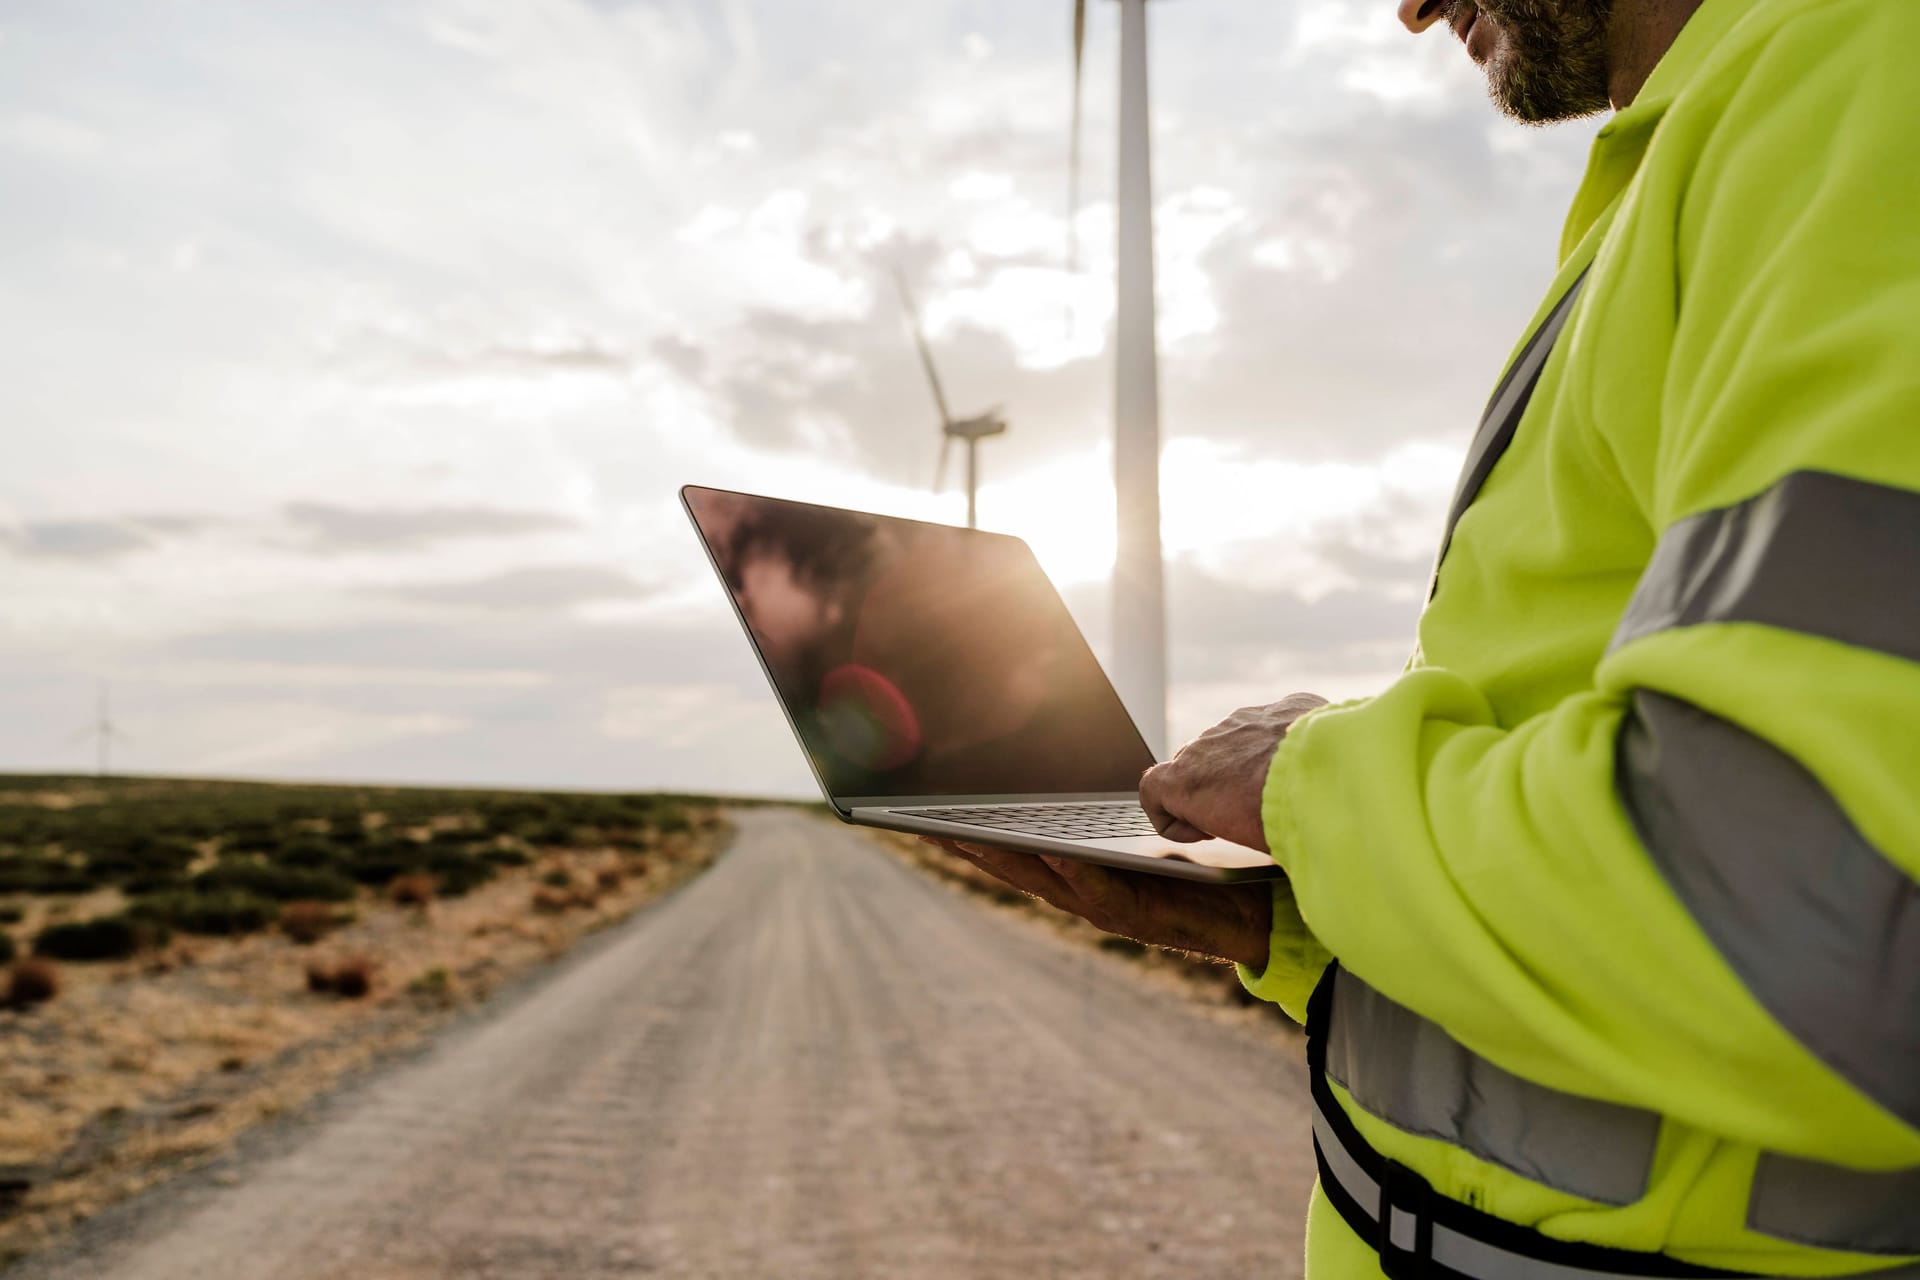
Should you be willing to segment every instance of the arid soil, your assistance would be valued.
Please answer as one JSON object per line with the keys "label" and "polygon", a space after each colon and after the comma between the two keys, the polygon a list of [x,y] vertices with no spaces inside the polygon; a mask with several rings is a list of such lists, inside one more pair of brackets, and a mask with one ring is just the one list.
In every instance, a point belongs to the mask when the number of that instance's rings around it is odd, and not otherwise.
{"label": "arid soil", "polygon": [[1298,1276],[1311,1163],[1301,1066],[1279,1033],[1208,1016],[1180,994],[1142,982],[1132,964],[966,900],[885,854],[867,837],[798,812],[741,812],[735,844],[707,873],[416,1056],[261,1132],[244,1153],[100,1215],[61,1246],[17,1266],[9,1280],[298,1280],[664,1276],[733,1277]]}
{"label": "arid soil", "polygon": [[[308,947],[273,932],[232,939],[185,938],[126,962],[61,965],[61,995],[45,1007],[0,1013],[0,1264],[55,1237],[70,1224],[144,1187],[209,1160],[248,1127],[307,1102],[349,1071],[409,1043],[517,974],[546,962],[703,870],[725,836],[703,818],[697,828],[640,857],[593,849],[555,851],[462,897],[403,908],[377,898],[359,905],[355,922]],[[368,963],[373,989],[362,999],[308,991],[308,966],[325,967],[351,957]],[[543,878],[561,869],[585,886],[566,910],[540,914],[529,905]],[[118,909],[118,893],[108,890],[68,904],[83,917]]]}

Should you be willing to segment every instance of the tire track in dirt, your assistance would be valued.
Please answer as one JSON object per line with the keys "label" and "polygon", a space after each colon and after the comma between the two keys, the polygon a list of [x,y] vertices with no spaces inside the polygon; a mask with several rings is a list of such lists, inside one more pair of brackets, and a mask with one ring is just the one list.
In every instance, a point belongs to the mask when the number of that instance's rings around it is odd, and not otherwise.
{"label": "tire track in dirt", "polygon": [[1210,1018],[1171,993],[1141,985],[1120,960],[1067,946],[1019,921],[980,909],[892,860],[859,834],[790,810],[741,812],[734,847],[705,875],[483,1020],[459,1028],[423,1054],[353,1086],[271,1151],[212,1177],[194,1176],[104,1214],[55,1251],[9,1270],[9,1280],[384,1280],[665,1275],[711,1277],[1298,1276],[1305,1200],[1313,1177],[1301,1066],[1275,1036]]}

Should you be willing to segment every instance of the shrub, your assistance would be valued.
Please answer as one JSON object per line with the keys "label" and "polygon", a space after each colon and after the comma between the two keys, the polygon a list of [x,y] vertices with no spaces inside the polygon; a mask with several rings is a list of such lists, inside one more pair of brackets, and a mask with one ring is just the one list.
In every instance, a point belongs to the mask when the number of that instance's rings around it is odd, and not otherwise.
{"label": "shrub", "polygon": [[122,881],[132,877],[181,873],[199,857],[199,849],[190,841],[172,836],[156,836],[140,833],[129,838],[113,835],[81,838],[80,842],[90,849],[86,861],[87,872],[98,882]]}
{"label": "shrub", "polygon": [[573,878],[570,872],[562,868],[553,868],[544,872],[540,878],[542,884],[548,887],[559,889],[571,889],[573,882]]}
{"label": "shrub", "polygon": [[335,873],[341,860],[341,850],[331,842],[311,837],[306,837],[287,843],[272,854],[274,864],[280,867]]}
{"label": "shrub", "polygon": [[596,833],[578,826],[562,823],[553,823],[533,828],[523,834],[529,844],[553,847],[578,847],[593,844],[597,839]]}
{"label": "shrub", "polygon": [[443,1005],[452,1005],[456,996],[456,987],[451,973],[443,966],[435,966],[415,976],[407,985],[409,994]]}
{"label": "shrub", "polygon": [[186,877],[175,873],[162,872],[158,873],[138,873],[127,878],[121,882],[122,889],[130,896],[139,896],[179,892],[189,890],[192,882]]}
{"label": "shrub", "polygon": [[11,964],[17,954],[17,945],[12,935],[4,932],[0,932],[0,965]]}
{"label": "shrub", "polygon": [[489,848],[481,852],[480,856],[484,861],[497,867],[524,867],[530,865],[533,861],[530,855],[520,849],[512,848]]}
{"label": "shrub", "polygon": [[441,848],[429,849],[425,867],[432,875],[442,896],[460,896],[496,877],[497,867],[485,859],[464,848]]}
{"label": "shrub", "polygon": [[279,922],[280,930],[298,945],[310,945],[344,923],[332,905],[324,902],[307,900],[291,902],[282,909]]}
{"label": "shrub", "polygon": [[47,894],[87,893],[100,886],[101,881],[89,870],[76,866],[64,859],[42,855],[30,855],[0,860],[0,892]]}
{"label": "shrub", "polygon": [[305,967],[307,990],[317,993],[331,993],[347,999],[357,999],[365,996],[371,991],[377,971],[377,964],[369,957],[361,953],[328,961],[312,961]]}
{"label": "shrub", "polygon": [[0,904],[0,924],[18,924],[24,917],[24,908],[16,904]]}
{"label": "shrub", "polygon": [[352,900],[357,893],[353,882],[336,874],[304,868],[236,861],[222,863],[195,876],[192,883],[195,890],[203,894],[240,893],[276,901],[315,900],[339,902]]}
{"label": "shrub", "polygon": [[279,848],[285,838],[275,824],[263,821],[251,821],[229,825],[222,847],[222,852],[266,852]]}
{"label": "shrub", "polygon": [[136,900],[128,912],[136,918],[161,922],[187,933],[209,936],[233,936],[256,932],[272,924],[278,916],[279,906],[274,902],[239,890],[217,893],[186,892],[160,895]]}
{"label": "shrub", "polygon": [[625,884],[625,875],[622,870],[616,867],[602,867],[596,872],[595,883],[600,890],[611,891],[620,889]]}
{"label": "shrub", "polygon": [[388,896],[394,904],[404,906],[428,906],[434,899],[436,887],[435,878],[429,874],[416,872],[402,875],[394,879],[388,887]]}
{"label": "shrub", "polygon": [[164,940],[160,932],[165,926],[124,915],[50,925],[35,937],[34,953],[56,959],[77,962],[116,960],[130,957],[144,946]]}
{"label": "shrub", "polygon": [[372,886],[386,886],[396,877],[423,869],[424,860],[419,848],[410,844],[404,847],[394,842],[384,841],[369,846],[348,860],[342,869],[345,875],[362,884]]}
{"label": "shrub", "polygon": [[571,893],[548,888],[535,889],[531,899],[532,910],[540,914],[559,914],[564,912],[574,903]]}
{"label": "shrub", "polygon": [[57,967],[49,960],[35,957],[22,959],[14,963],[11,969],[5,1003],[16,1009],[50,1001],[59,993],[61,983]]}
{"label": "shrub", "polygon": [[366,996],[372,989],[377,967],[372,959],[363,955],[355,955],[342,960],[334,966],[331,987],[335,994],[348,999],[357,999]]}

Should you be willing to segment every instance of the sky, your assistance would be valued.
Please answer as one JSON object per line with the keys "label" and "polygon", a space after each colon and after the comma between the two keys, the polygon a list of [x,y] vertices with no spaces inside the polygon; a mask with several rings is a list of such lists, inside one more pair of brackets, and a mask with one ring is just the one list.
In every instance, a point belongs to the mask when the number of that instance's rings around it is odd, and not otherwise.
{"label": "sky", "polygon": [[[1027,538],[1103,655],[1112,549],[1111,366],[1118,5],[1090,5],[1081,208],[1069,224],[1070,4],[1016,0],[560,0],[248,4],[245,0],[73,1],[0,13],[0,365],[7,447],[0,497],[0,771],[89,771],[98,690],[110,690],[116,770],[192,775],[806,795],[811,779],[676,501],[690,482],[959,523],[964,497],[932,488],[939,424],[888,273],[909,278],[955,411],[1002,407],[1012,427],[982,447],[981,524]],[[1446,29],[1409,37],[1386,0],[1165,0],[1149,7],[1173,738],[1299,689],[1355,697],[1387,685],[1405,662],[1448,495],[1488,390],[1551,278],[1557,236],[1596,124],[1529,130],[1495,115],[1478,73]]]}

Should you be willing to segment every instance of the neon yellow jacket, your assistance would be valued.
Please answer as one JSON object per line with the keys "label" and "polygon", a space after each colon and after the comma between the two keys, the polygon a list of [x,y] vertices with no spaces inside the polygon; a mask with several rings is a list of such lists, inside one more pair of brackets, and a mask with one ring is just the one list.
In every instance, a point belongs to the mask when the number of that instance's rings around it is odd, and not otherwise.
{"label": "neon yellow jacket", "polygon": [[[1380,696],[1312,713],[1276,753],[1263,801],[1269,843],[1292,881],[1277,892],[1273,958],[1247,985],[1298,1015],[1329,950],[1347,971],[1493,1066],[1550,1090],[1658,1115],[1657,1141],[1643,1194],[1626,1204],[1598,1204],[1386,1121],[1337,1091],[1366,1140],[1452,1197],[1559,1239],[1662,1252],[1701,1265],[1784,1274],[1856,1273],[1920,1254],[1920,1227],[1878,1228],[1871,1250],[1817,1247],[1748,1228],[1756,1168],[1878,1171],[1869,1185],[1910,1187],[1912,1223],[1920,1222],[1920,90],[1920,0],[1705,0],[1631,106],[1602,129],[1566,226],[1560,270],[1540,317],[1579,279],[1584,284],[1511,443],[1453,528],[1408,671]],[[1377,1276],[1373,1256],[1317,1198],[1309,1222],[1311,1276]]]}

